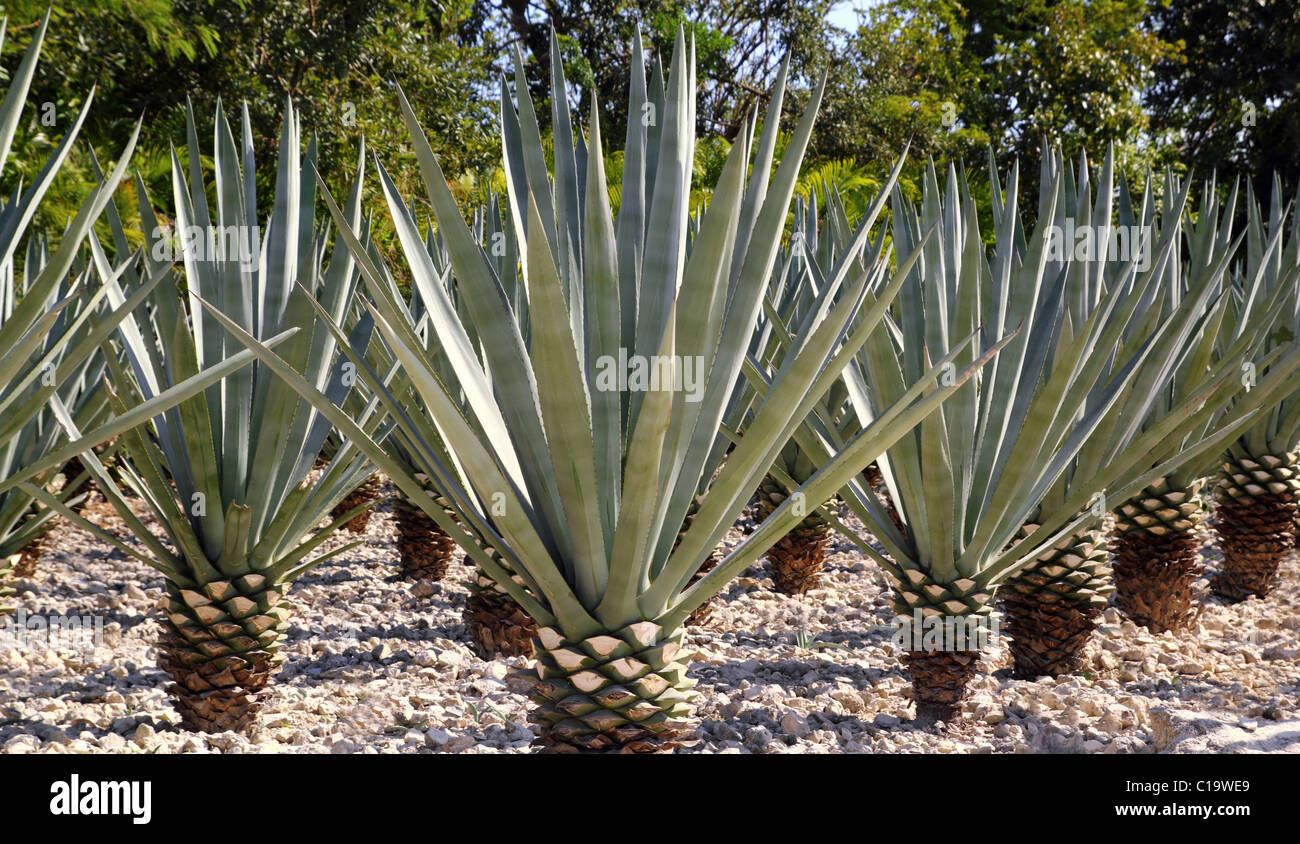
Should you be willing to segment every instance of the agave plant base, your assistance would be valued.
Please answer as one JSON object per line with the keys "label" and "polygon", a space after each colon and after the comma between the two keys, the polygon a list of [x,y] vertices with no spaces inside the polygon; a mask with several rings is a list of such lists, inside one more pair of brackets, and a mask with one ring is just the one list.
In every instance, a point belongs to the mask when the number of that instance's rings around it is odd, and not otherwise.
{"label": "agave plant base", "polygon": [[[820,585],[820,576],[823,568],[825,551],[831,539],[829,524],[815,512],[811,512],[807,517],[769,549],[767,556],[771,569],[774,591],[791,596],[802,595]],[[758,521],[766,520],[788,495],[784,487],[766,475],[755,499]]]}
{"label": "agave plant base", "polygon": [[1193,584],[1202,571],[1199,549],[1201,541],[1199,528],[1205,514],[1200,492],[1202,484],[1199,480],[1188,489],[1180,489],[1161,479],[1118,508],[1115,514],[1115,537],[1112,545],[1117,607],[1134,621],[1157,633],[1180,629],[1190,623],[1195,614]]}
{"label": "agave plant base", "polygon": [[1268,595],[1276,585],[1281,564],[1296,551],[1296,537],[1294,527],[1300,508],[1300,481],[1296,454],[1255,458],[1235,458],[1224,464],[1220,480],[1216,526],[1223,555],[1223,569],[1213,584],[1214,592],[1234,602]]}
{"label": "agave plant base", "polygon": [[1116,606],[1132,620],[1156,633],[1178,630],[1188,625],[1195,616],[1193,584],[1204,569],[1198,554],[1200,539],[1195,534],[1157,541],[1143,535],[1116,539],[1114,569],[1117,589]]}
{"label": "agave plant base", "polygon": [[470,592],[466,600],[463,616],[473,649],[481,659],[489,660],[499,657],[533,656],[533,641],[537,633],[535,623],[516,601],[480,570],[476,570],[476,579],[469,584]]}
{"label": "agave plant base", "polygon": [[531,684],[530,698],[536,705],[529,717],[540,729],[533,746],[546,753],[658,753],[674,751],[695,729],[691,719],[694,681],[687,676],[687,653],[683,648],[683,630],[668,632],[655,622],[641,621],[616,630],[572,642],[553,627],[539,627],[535,643],[536,659],[533,667],[515,673]]}
{"label": "agave plant base", "polygon": [[1073,673],[1081,667],[1084,649],[1096,628],[1103,608],[1095,605],[1065,601],[1053,604],[1015,594],[1003,599],[1005,631],[1010,638],[1009,649],[1013,659],[1012,676],[1018,679],[1032,680],[1043,676],[1056,677]]}
{"label": "agave plant base", "polygon": [[910,651],[906,653],[906,663],[912,682],[912,695],[916,708],[916,721],[924,727],[939,721],[951,723],[961,718],[961,704],[967,684],[977,674],[980,651],[955,651]]}
{"label": "agave plant base", "polygon": [[912,680],[916,717],[920,724],[929,725],[936,721],[950,722],[960,717],[960,706],[967,684],[977,671],[981,651],[989,643],[994,594],[974,580],[962,577],[947,583],[937,581],[928,573],[905,562],[902,571],[903,579],[895,584],[893,604],[900,626],[898,633],[905,652],[905,662]]}
{"label": "agave plant base", "polygon": [[[1004,617],[1004,631],[1010,638],[1009,650],[1013,658],[1013,677],[1023,679],[1070,674],[1079,669],[1085,648],[1111,595],[1115,590],[1108,561],[1108,550],[1103,532],[1096,529],[1068,539],[1038,557],[1035,562],[1012,579],[999,591]],[[1037,526],[1027,524],[1021,533],[1022,538],[1029,535]]]}
{"label": "agave plant base", "polygon": [[281,592],[262,575],[248,574],[230,581],[214,581],[195,589],[180,588],[168,582],[168,606],[158,662],[174,682],[169,688],[186,729],[206,732],[246,731],[253,725],[258,709],[257,694],[264,689],[281,661],[276,645],[287,626],[289,607]]}
{"label": "agave plant base", "polygon": [[402,575],[409,580],[439,580],[447,573],[456,544],[424,511],[402,496],[396,496],[392,502],[397,531],[397,541]]}
{"label": "agave plant base", "polygon": [[189,730],[208,733],[231,731],[241,733],[249,731],[255,723],[260,706],[256,695],[265,688],[278,665],[270,653],[254,652],[208,659],[193,659],[192,664],[184,661],[193,651],[188,640],[170,631],[162,643],[160,665],[173,681],[168,690],[181,717],[181,726]]}
{"label": "agave plant base", "polygon": [[830,539],[829,527],[825,521],[815,516],[806,519],[772,547],[768,553],[772,574],[774,590],[784,595],[799,596],[820,586],[820,577],[824,564],[825,551]]}
{"label": "agave plant base", "polygon": [[1246,502],[1228,498],[1219,504],[1217,529],[1223,554],[1223,568],[1212,583],[1216,594],[1233,601],[1267,596],[1277,584],[1281,564],[1295,553],[1296,541],[1293,529],[1297,508],[1296,497],[1289,495],[1262,497]]}
{"label": "agave plant base", "polygon": [[[339,518],[350,510],[362,505],[378,500],[382,493],[382,482],[378,474],[373,474],[366,481],[346,496],[342,500],[332,511],[332,518]],[[363,534],[367,530],[373,508],[364,511],[346,523],[345,528],[355,535]]]}

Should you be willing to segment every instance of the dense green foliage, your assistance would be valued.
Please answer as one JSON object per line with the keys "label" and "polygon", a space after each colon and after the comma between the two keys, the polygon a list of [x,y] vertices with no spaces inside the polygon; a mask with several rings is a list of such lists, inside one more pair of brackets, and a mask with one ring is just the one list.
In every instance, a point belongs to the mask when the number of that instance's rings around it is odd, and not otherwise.
{"label": "dense green foliage", "polygon": [[[392,162],[398,187],[413,187],[416,165],[390,113],[393,81],[406,89],[458,194],[473,199],[503,185],[498,160],[494,71],[513,88],[512,56],[519,49],[542,130],[551,123],[549,64],[552,44],[558,45],[571,110],[586,115],[595,104],[609,125],[624,124],[633,32],[643,32],[653,86],[658,58],[681,22],[695,33],[698,82],[696,187],[712,185],[747,115],[761,111],[781,57],[793,58],[785,116],[794,116],[822,75],[828,76],[824,109],[799,192],[832,184],[842,189],[851,211],[875,189],[899,149],[909,143],[913,155],[900,184],[913,195],[924,158],[978,160],[991,144],[1003,165],[1037,156],[1044,137],[1069,155],[1113,143],[1118,167],[1135,179],[1149,166],[1173,165],[1251,173],[1265,195],[1275,169],[1293,192],[1300,170],[1294,151],[1300,132],[1296,53],[1300,51],[1300,13],[1294,3],[1270,0],[866,0],[853,15],[832,0],[798,3],[787,0],[449,0],[440,3],[393,0],[54,0],[50,36],[2,188],[30,180],[96,85],[95,102],[74,155],[51,190],[37,222],[58,230],[94,176],[86,142],[107,162],[142,115],[145,124],[134,164],[151,190],[167,191],[171,145],[186,146],[183,117],[187,96],[199,110],[247,103],[257,150],[273,149],[285,100],[291,98],[319,140],[321,166],[329,182],[343,189],[359,139]],[[0,3],[10,25],[3,52],[10,59],[24,50],[46,5],[40,0]],[[1032,196],[1038,174],[1024,172],[1021,195]],[[607,147],[615,157],[624,139],[608,138]]]}
{"label": "dense green foliage", "polygon": [[1160,147],[1171,160],[1183,161],[1202,170],[1227,167],[1257,174],[1256,187],[1266,197],[1271,187],[1266,175],[1275,171],[1282,175],[1283,183],[1291,189],[1282,195],[1290,199],[1300,179],[1300,14],[1300,4],[1286,0],[1170,0],[1151,16],[1151,24],[1162,39],[1175,45],[1175,51],[1155,67],[1155,81],[1148,95]]}

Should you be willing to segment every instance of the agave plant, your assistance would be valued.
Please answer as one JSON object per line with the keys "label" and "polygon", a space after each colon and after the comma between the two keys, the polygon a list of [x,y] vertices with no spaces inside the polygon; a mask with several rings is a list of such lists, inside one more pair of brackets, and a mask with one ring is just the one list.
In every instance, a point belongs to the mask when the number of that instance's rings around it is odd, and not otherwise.
{"label": "agave plant", "polygon": [[[206,731],[245,730],[255,721],[258,695],[280,663],[276,645],[288,625],[287,587],[304,571],[355,546],[351,543],[311,556],[353,512],[312,533],[333,507],[373,469],[352,443],[345,441],[326,470],[312,477],[313,462],[331,426],[265,367],[239,370],[122,436],[115,474],[141,497],[171,543],[164,543],[135,515],[115,484],[102,482],[104,494],[144,548],[125,545],[81,519],[78,523],[164,574],[166,597],[160,663],[174,682],[170,688],[185,727]],[[317,324],[315,306],[338,318],[349,307],[358,276],[348,250],[337,245],[327,261],[326,230],[314,224],[314,139],[301,160],[298,120],[291,104],[286,107],[275,174],[276,194],[263,239],[257,233],[256,174],[248,114],[244,109],[240,144],[218,105],[212,157],[216,205],[210,208],[193,114],[188,114],[189,177],[172,156],[177,245],[157,220],[142,183],[136,182],[146,240],[139,267],[129,257],[106,285],[115,304],[147,278],[159,279],[150,297],[119,326],[124,363],[107,356],[115,413],[125,417],[204,368],[227,358],[234,342],[211,315],[193,304],[200,296],[218,304],[223,318],[255,335],[285,343],[284,354],[336,403],[346,400],[351,378],[337,362],[335,337]],[[345,220],[359,226],[362,169],[358,169]],[[107,215],[116,251],[126,252],[126,233],[114,208]],[[183,262],[184,294],[178,275],[157,261],[179,245]],[[97,268],[106,275],[110,265],[106,250],[91,238]],[[86,454],[90,470],[106,481],[102,463]],[[362,414],[360,423],[377,436],[374,422]]]}
{"label": "agave plant", "polygon": [[[1276,584],[1280,563],[1295,551],[1295,525],[1300,499],[1300,396],[1292,394],[1275,404],[1229,446],[1218,476],[1216,526],[1223,555],[1223,568],[1214,581],[1214,592],[1231,600],[1266,596]],[[1300,215],[1294,214],[1294,203],[1284,208],[1280,181],[1275,176],[1267,224],[1248,183],[1245,255],[1235,268],[1226,322],[1229,326],[1248,322],[1282,291],[1286,304],[1279,322],[1258,349],[1265,354],[1279,348],[1295,349],[1300,340]],[[1292,221],[1285,241],[1280,240],[1289,215]]]}
{"label": "agave plant", "polygon": [[[428,307],[433,330],[458,379],[455,388],[439,379],[403,308],[327,194],[326,200],[363,273],[377,330],[396,354],[423,401],[421,413],[403,413],[397,397],[383,399],[408,442],[419,446],[420,467],[446,494],[457,520],[420,497],[420,484],[287,363],[214,310],[214,315],[347,434],[538,622],[535,666],[516,673],[531,684],[540,747],[556,751],[657,751],[673,746],[688,726],[693,692],[687,676],[682,626],[688,616],[800,520],[786,503],[692,587],[689,582],[729,528],[800,420],[877,325],[899,284],[868,292],[866,277],[849,278],[847,260],[834,267],[817,308],[769,384],[743,437],[714,478],[701,480],[757,319],[822,91],[818,88],[771,175],[779,106],[775,96],[755,156],[752,119],[735,143],[695,236],[688,241],[688,198],[694,122],[692,49],[679,32],[661,108],[648,98],[639,42],[634,57],[620,213],[616,222],[608,204],[599,124],[594,110],[585,140],[576,140],[563,96],[555,96],[555,172],[549,173],[526,85],[517,85],[518,104],[501,109],[505,165],[530,314],[524,325],[491,261],[466,224],[409,103],[398,94],[441,236],[445,241],[477,344],[438,281],[410,208],[380,165],[379,178],[412,275]],[[799,491],[810,499],[828,497],[872,458],[961,386],[970,370],[948,385],[935,384],[948,359],[940,360]],[[670,362],[653,388],[622,389],[611,369],[621,352]],[[698,393],[687,390],[672,377],[683,360],[702,362]],[[489,540],[509,568],[479,549],[461,522]],[[552,90],[566,91],[559,64],[552,67]],[[683,535],[680,530],[702,484],[697,512]],[[849,253],[865,242],[865,223]],[[439,441],[451,459],[438,458]]]}
{"label": "agave plant", "polygon": [[[1201,430],[1190,432],[1189,438],[1236,420],[1254,408],[1258,411],[1250,447],[1259,447],[1259,431],[1268,431],[1285,411],[1276,409],[1290,394],[1274,386],[1288,377],[1297,346],[1270,340],[1286,310],[1295,306],[1295,273],[1267,273],[1262,267],[1279,264],[1281,227],[1273,231],[1266,245],[1257,236],[1253,241],[1255,275],[1232,287],[1228,273],[1242,237],[1233,235],[1237,192],[1234,187],[1225,203],[1218,201],[1212,180],[1206,187],[1195,220],[1185,210],[1189,187],[1169,176],[1162,194],[1163,216],[1156,222],[1154,191],[1149,185],[1139,208],[1121,209],[1121,217],[1161,231],[1161,239],[1182,243],[1180,250],[1159,268],[1161,289],[1167,293],[1152,309],[1168,313],[1190,289],[1211,284],[1222,298],[1205,331],[1196,338],[1174,375],[1141,417],[1144,428],[1156,425],[1178,406],[1216,380],[1232,378],[1236,399],[1231,405],[1217,406],[1215,417],[1207,417]],[[1207,479],[1221,463],[1218,453],[1186,461],[1116,508],[1114,554],[1117,606],[1134,620],[1158,633],[1184,627],[1195,614],[1193,584],[1202,572],[1200,527],[1206,514],[1202,493]],[[1244,375],[1247,367],[1268,373],[1256,387]]]}
{"label": "agave plant", "polygon": [[[91,106],[92,94],[32,184],[18,187],[0,209],[0,442],[0,612],[14,591],[6,583],[16,563],[30,574],[38,541],[54,511],[42,506],[42,488],[55,481],[61,464],[47,460],[64,434],[53,408],[60,405],[88,426],[102,418],[102,405],[93,393],[97,350],[126,311],[103,308],[106,288],[92,289],[87,273],[75,267],[83,241],[122,178],[135,143],[134,134],[113,172],[98,185],[60,236],[58,247],[51,256],[39,234],[28,237],[29,226],[41,201],[66,160]],[[48,25],[48,12],[11,79],[0,107],[0,162],[7,162]],[[79,478],[66,479],[53,498],[73,502]],[[21,274],[16,263],[22,258]]]}
{"label": "agave plant", "polygon": [[[81,427],[92,427],[105,418],[108,398],[102,388],[104,362],[97,350],[74,365],[64,357],[93,331],[97,321],[78,318],[90,301],[87,295],[74,295],[62,305],[75,287],[85,291],[89,284],[72,282],[74,277],[84,277],[84,270],[74,264],[72,272],[50,296],[49,306],[63,310],[55,328],[33,354],[52,373],[65,373],[56,394]],[[29,496],[17,490],[4,498],[0,511],[0,522],[9,538],[3,545],[19,548],[12,571],[15,577],[30,578],[36,571],[46,534],[53,525],[54,510],[40,506]],[[13,440],[0,469],[22,466],[46,453],[63,438],[63,430],[55,416],[52,404],[42,406]],[[0,279],[0,311],[12,312],[14,305],[22,299],[48,263],[49,256],[43,237],[35,236],[28,241],[23,267],[24,283],[18,288],[11,273]],[[87,498],[89,476],[74,459],[53,474],[49,486],[67,506],[82,508]]]}
{"label": "agave plant", "polygon": [[[1005,193],[993,182],[995,246],[987,256],[979,234],[977,209],[963,178],[950,168],[945,190],[931,167],[925,179],[923,204],[917,210],[895,193],[893,240],[899,260],[911,265],[887,332],[872,335],[845,377],[855,414],[863,425],[894,400],[930,359],[981,326],[994,336],[1017,324],[1021,331],[992,363],[915,431],[901,438],[878,462],[903,527],[899,529],[869,485],[856,477],[840,494],[886,549],[886,558],[859,536],[858,544],[891,574],[919,719],[954,718],[990,626],[979,619],[992,613],[995,589],[1015,580],[1059,544],[1072,542],[1104,513],[1107,502],[1120,502],[1181,461],[1213,453],[1245,423],[1204,429],[1234,397],[1226,364],[1215,382],[1146,429],[1137,429],[1141,410],[1185,354],[1187,339],[1206,327],[1205,307],[1214,289],[1208,283],[1190,293],[1178,308],[1152,316],[1148,305],[1161,273],[1139,274],[1133,259],[1108,283],[1061,265],[1049,273],[1048,242],[1065,187],[1059,172],[1053,176],[1032,237],[1021,226],[1015,203],[1017,176],[1013,168]],[[833,406],[823,403],[795,435],[816,464],[839,448],[846,431]],[[1286,376],[1277,371],[1266,389],[1275,391]],[[1157,262],[1169,260],[1173,245],[1164,242]]]}
{"label": "agave plant", "polygon": [[[1076,171],[1066,167],[1058,154],[1045,158],[1042,182],[1049,189],[1061,186],[1055,223],[1059,232],[1090,232],[1098,244],[1140,243],[1143,231],[1149,233],[1145,255],[1115,255],[1111,249],[1083,250],[1048,262],[1049,272],[1062,274],[1070,292],[1071,313],[1086,317],[1104,303],[1104,290],[1125,284],[1131,257],[1139,258],[1133,284],[1155,279],[1141,308],[1149,318],[1130,322],[1125,333],[1126,350],[1144,344],[1153,325],[1171,316],[1181,324],[1201,326],[1189,333],[1179,331],[1182,352],[1155,354],[1146,365],[1159,365],[1169,378],[1150,394],[1128,392],[1116,400],[1121,412],[1104,423],[1081,449],[1045,496],[1040,509],[1058,509],[1079,489],[1092,485],[1093,467],[1108,463],[1125,450],[1142,428],[1127,424],[1127,420],[1140,419],[1147,428],[1184,415],[1191,406],[1186,400],[1222,383],[1235,387],[1219,396],[1235,396],[1237,366],[1256,347],[1266,327],[1261,321],[1238,320],[1238,332],[1220,330],[1230,299],[1223,294],[1227,260],[1233,244],[1200,235],[1191,245],[1193,256],[1207,269],[1174,283],[1186,245],[1176,222],[1185,212],[1187,189],[1170,192],[1158,217],[1149,201],[1135,207],[1125,184],[1119,184],[1116,214],[1113,157],[1109,153],[1099,169],[1094,200],[1087,157],[1082,154]],[[1079,668],[1084,647],[1115,588],[1109,564],[1109,546],[1102,526],[1094,524],[1050,547],[1030,565],[1008,580],[1001,594],[1017,677],[1066,674]],[[1147,466],[1178,458],[1252,409],[1263,407],[1264,392],[1223,404],[1216,400],[1219,410],[1148,456]],[[1215,454],[1205,451],[1188,459],[1176,472],[1193,471]],[[1275,319],[1279,302],[1273,298],[1260,309]],[[1090,405],[1103,400],[1100,384],[1086,398]],[[1145,201],[1154,194],[1148,183]],[[1209,220],[1217,213],[1208,205]],[[1101,513],[1101,498],[1093,506]]]}
{"label": "agave plant", "polygon": [[[476,566],[462,615],[474,649],[484,660],[500,656],[531,656],[535,624],[512,597]],[[449,565],[456,543],[417,503],[399,490],[393,501],[400,561],[404,574],[412,578],[433,579],[441,577]],[[517,313],[527,315],[527,298],[519,279],[518,251],[512,228],[502,225],[503,209],[495,196],[490,196],[487,206],[476,211],[472,221],[473,236],[490,254],[499,277],[516,283],[507,292]],[[381,338],[374,338],[366,353],[368,372],[384,374],[391,395],[409,412],[422,413],[420,396],[402,370],[399,359]],[[406,301],[414,333],[439,378],[452,385],[457,377],[433,332],[428,311],[417,285]],[[420,451],[398,428],[384,443],[390,456],[423,485],[422,497],[430,498],[450,519],[457,517],[435,479],[424,474],[415,455]],[[470,336],[476,339],[471,317],[458,290],[444,241],[431,227],[423,239],[438,285],[456,307]],[[372,247],[371,259],[394,301],[403,298],[386,265]],[[506,565],[484,536],[462,523],[478,547]],[[434,444],[443,460],[452,459],[439,440]],[[485,514],[490,508],[481,501],[476,507]],[[366,380],[358,384],[359,392],[366,392]],[[354,320],[368,319],[357,312]],[[522,322],[526,337],[527,321]]]}
{"label": "agave plant", "polygon": [[[796,201],[795,222],[788,247],[784,249],[768,295],[771,317],[762,323],[751,341],[751,356],[773,368],[779,367],[785,338],[773,331],[774,325],[798,323],[808,315],[824,282],[817,267],[830,265],[831,258],[824,249],[835,242],[832,238],[818,239],[818,207],[814,193],[807,203]],[[819,585],[825,552],[831,537],[830,524],[818,501],[801,522],[767,552],[775,591],[790,595],[802,595]],[[771,471],[764,476],[756,497],[756,517],[761,521],[769,517],[792,492],[814,474],[818,466],[802,449],[796,439],[783,446]],[[743,430],[753,413],[756,390],[747,380],[739,385],[729,420],[733,431]],[[825,398],[828,407],[842,408],[848,398],[841,380],[837,380]],[[841,236],[846,240],[851,234],[843,229]]]}

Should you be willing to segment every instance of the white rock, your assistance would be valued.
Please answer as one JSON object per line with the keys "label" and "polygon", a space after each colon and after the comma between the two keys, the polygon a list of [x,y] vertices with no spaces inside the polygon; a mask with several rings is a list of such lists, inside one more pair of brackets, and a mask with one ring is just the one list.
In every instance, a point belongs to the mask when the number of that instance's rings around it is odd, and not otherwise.
{"label": "white rock", "polygon": [[133,740],[136,745],[142,748],[146,748],[149,743],[155,738],[155,730],[147,723],[141,723],[136,728],[133,735]]}
{"label": "white rock", "polygon": [[104,750],[111,752],[119,752],[124,751],[127,746],[126,740],[120,735],[116,733],[108,733],[99,739],[99,747]]}
{"label": "white rock", "polygon": [[[1162,707],[1151,710],[1152,740],[1157,751],[1170,753],[1300,753],[1300,718],[1262,723],[1256,721],[1223,714],[1170,709]],[[1245,725],[1254,723],[1253,729]]]}
{"label": "white rock", "polygon": [[856,691],[850,690],[837,690],[830,693],[830,697],[841,704],[845,710],[851,713],[856,713],[864,710],[864,704],[861,697]]}
{"label": "white rock", "polygon": [[26,753],[34,750],[34,741],[31,737],[24,735],[16,735],[11,738],[4,744],[4,753]]}
{"label": "white rock", "polygon": [[782,718],[780,723],[783,731],[798,738],[808,737],[810,730],[804,718],[793,712],[788,712]]}

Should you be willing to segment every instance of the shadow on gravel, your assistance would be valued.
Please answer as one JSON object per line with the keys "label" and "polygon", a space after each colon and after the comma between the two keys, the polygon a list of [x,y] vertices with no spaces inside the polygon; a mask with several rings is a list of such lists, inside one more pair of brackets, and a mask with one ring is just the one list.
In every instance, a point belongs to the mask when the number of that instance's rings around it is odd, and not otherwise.
{"label": "shadow on gravel", "polygon": [[[51,697],[62,697],[66,695],[69,700],[79,703],[100,703],[108,692],[144,688],[164,688],[171,682],[166,674],[151,662],[140,666],[127,663],[128,677],[120,678],[113,675],[108,668],[88,673],[78,675],[59,684]],[[99,689],[89,690],[85,687],[92,684],[104,687]]]}
{"label": "shadow on gravel", "polygon": [[811,655],[808,659],[787,659],[759,662],[755,660],[733,660],[718,666],[704,662],[693,662],[688,667],[688,675],[708,685],[720,686],[725,690],[734,690],[743,679],[758,685],[776,685],[795,696],[806,693],[812,685],[834,685],[840,680],[845,680],[858,690],[872,687],[886,677],[906,677],[901,664],[884,668],[870,667],[860,664],[849,664],[826,661]]}

